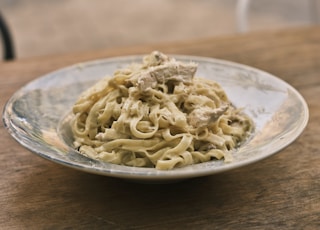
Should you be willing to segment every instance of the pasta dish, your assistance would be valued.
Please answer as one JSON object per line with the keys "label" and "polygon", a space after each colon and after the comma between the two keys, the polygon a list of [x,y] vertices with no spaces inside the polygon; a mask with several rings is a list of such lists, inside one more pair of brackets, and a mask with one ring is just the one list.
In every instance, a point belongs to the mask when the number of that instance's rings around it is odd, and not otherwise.
{"label": "pasta dish", "polygon": [[253,129],[253,124],[250,118],[239,109],[232,105],[223,89],[217,82],[203,78],[195,77],[197,63],[184,63],[157,51],[155,51],[143,58],[142,63],[135,63],[125,68],[115,71],[112,77],[106,77],[84,92],[73,106],[73,117],[71,121],[71,125],[74,138],[74,146],[83,155],[101,161],[129,166],[144,167],[154,167],[160,170],[167,170],[188,165],[209,161],[213,159],[222,159],[226,162],[233,160],[231,152],[247,139]]}

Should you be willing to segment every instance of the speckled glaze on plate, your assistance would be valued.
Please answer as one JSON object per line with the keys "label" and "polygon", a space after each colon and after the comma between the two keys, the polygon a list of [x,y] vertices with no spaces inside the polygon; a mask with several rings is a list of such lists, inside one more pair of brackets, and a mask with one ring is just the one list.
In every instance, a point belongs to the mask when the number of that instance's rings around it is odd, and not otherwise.
{"label": "speckled glaze on plate", "polygon": [[3,119],[5,126],[9,132],[20,144],[36,154],[51,161],[76,169],[97,174],[145,182],[166,182],[209,175],[233,169],[259,161],[280,151],[294,141],[302,132],[307,124],[309,115],[307,105],[303,98],[294,88],[275,76],[260,70],[247,66],[227,61],[201,57],[173,55],[176,59],[187,62],[192,61],[199,64],[196,76],[207,78],[217,81],[224,89],[232,103],[237,107],[244,107],[244,112],[251,116],[255,124],[255,131],[249,140],[232,153],[234,158],[233,162],[225,164],[223,160],[216,160],[167,171],[162,171],[151,168],[143,168],[124,166],[96,161],[83,156],[72,148],[72,139],[68,123],[71,109],[79,94],[103,77],[108,75],[112,75],[115,70],[126,66],[134,62],[141,62],[143,56],[126,56],[93,61],[79,64],[56,71],[43,76],[31,82],[16,92],[8,101],[3,112]]}

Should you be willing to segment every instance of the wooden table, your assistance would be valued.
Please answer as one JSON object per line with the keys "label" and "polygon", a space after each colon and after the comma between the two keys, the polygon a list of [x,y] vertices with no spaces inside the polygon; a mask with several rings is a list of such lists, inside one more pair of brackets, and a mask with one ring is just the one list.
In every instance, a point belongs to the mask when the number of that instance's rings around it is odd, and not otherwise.
{"label": "wooden table", "polygon": [[188,229],[320,229],[320,27],[313,27],[276,31],[260,32],[231,36],[164,44],[122,48],[78,54],[36,58],[0,63],[0,103],[1,109],[13,93],[26,83],[52,70],[82,61],[112,56],[147,53],[155,49],[168,53],[198,55],[225,59],[250,65],[275,74],[293,86],[305,97],[310,109],[310,120],[305,132],[291,145],[279,153],[258,163],[225,173],[166,185],[150,185],[132,183],[118,179],[89,174],[64,167],[45,160],[29,152],[14,141],[7,132],[1,122],[0,127],[0,170],[1,174],[0,185],[0,229],[7,229]]}

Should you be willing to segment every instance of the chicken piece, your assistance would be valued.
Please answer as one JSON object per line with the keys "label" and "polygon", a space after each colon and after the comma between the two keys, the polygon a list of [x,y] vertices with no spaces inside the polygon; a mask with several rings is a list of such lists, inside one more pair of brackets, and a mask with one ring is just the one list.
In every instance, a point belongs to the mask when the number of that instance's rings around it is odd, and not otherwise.
{"label": "chicken piece", "polygon": [[200,107],[193,110],[188,116],[188,123],[194,127],[201,127],[206,126],[218,120],[220,116],[224,114],[227,110],[229,107],[228,103],[218,108],[214,109],[207,107]]}
{"label": "chicken piece", "polygon": [[197,65],[194,63],[185,64],[174,60],[175,61],[166,62],[161,65],[149,67],[147,70],[133,76],[129,80],[132,84],[137,86],[139,90],[143,92],[150,88],[155,88],[157,84],[164,84],[169,81],[182,82],[186,84],[191,84],[195,73],[197,69]]}

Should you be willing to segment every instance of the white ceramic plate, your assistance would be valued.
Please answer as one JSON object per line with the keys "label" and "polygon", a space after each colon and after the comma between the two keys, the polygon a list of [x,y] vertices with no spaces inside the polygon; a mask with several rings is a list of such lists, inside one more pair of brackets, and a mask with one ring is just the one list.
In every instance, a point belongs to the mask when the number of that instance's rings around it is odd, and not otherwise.
{"label": "white ceramic plate", "polygon": [[308,119],[308,107],[301,95],[292,87],[285,82],[270,74],[254,68],[243,65],[221,60],[191,56],[175,56],[176,59],[187,62],[192,61],[200,64],[196,75],[217,81],[223,87],[232,103],[236,106],[244,108],[244,112],[251,116],[255,124],[255,131],[252,138],[233,153],[234,160],[230,163],[225,163],[221,159],[167,171],[162,171],[151,168],[145,168],[131,167],[99,162],[82,156],[72,148],[70,132],[68,128],[68,114],[80,93],[92,85],[98,80],[107,75],[112,75],[115,70],[136,62],[141,62],[143,56],[127,56],[78,64],[50,73],[31,82],[15,93],[5,106],[3,114],[3,121],[10,134],[23,146],[40,156],[57,163],[80,170],[92,173],[121,178],[137,180],[148,182],[165,182],[214,174],[247,165],[265,158],[279,151],[294,141],[302,132],[306,126]]}

